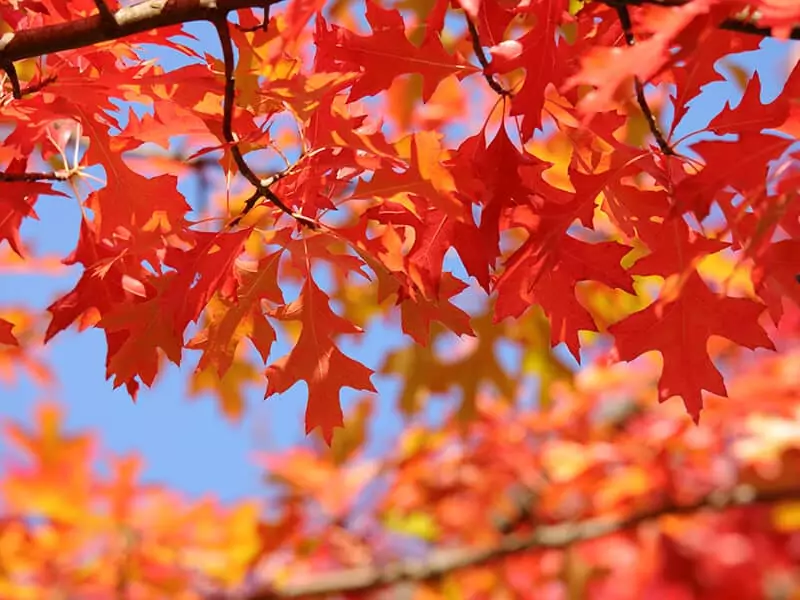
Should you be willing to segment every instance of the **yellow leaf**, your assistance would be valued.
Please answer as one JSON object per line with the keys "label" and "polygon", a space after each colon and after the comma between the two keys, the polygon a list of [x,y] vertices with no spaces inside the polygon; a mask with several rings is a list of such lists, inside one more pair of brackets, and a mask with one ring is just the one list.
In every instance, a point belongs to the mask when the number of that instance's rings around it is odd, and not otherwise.
{"label": "yellow leaf", "polygon": [[787,502],[776,505],[773,509],[772,513],[774,526],[778,531],[788,532],[800,530],[800,502]]}
{"label": "yellow leaf", "polygon": [[331,454],[335,464],[340,465],[347,461],[364,443],[367,433],[367,428],[373,408],[372,398],[364,396],[352,410],[348,411],[344,426],[336,429],[331,446]]}
{"label": "yellow leaf", "polygon": [[430,514],[419,511],[415,511],[409,514],[405,515],[396,510],[391,510],[384,519],[384,524],[389,530],[406,535],[429,541],[435,540],[439,534],[437,525],[433,518]]}

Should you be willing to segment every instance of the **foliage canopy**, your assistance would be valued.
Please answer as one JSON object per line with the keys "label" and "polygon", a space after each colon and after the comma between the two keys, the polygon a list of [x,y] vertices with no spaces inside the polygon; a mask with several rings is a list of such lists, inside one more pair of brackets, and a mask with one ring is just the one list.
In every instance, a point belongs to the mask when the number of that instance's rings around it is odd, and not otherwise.
{"label": "foliage canopy", "polygon": [[[800,39],[800,7],[776,0],[379,0],[161,0],[131,4],[108,0],[14,0],[1,4],[0,66],[5,74],[0,117],[0,267],[47,272],[74,271],[78,280],[40,315],[23,305],[0,313],[0,372],[46,374],[36,348],[70,327],[99,329],[105,337],[107,377],[134,397],[171,363],[192,362],[189,390],[214,392],[228,418],[241,417],[245,385],[257,381],[268,398],[302,382],[307,388],[306,432],[318,428],[331,449],[297,449],[264,460],[265,472],[280,491],[278,513],[266,518],[252,501],[230,508],[185,501],[171,491],[141,484],[135,457],[114,461],[108,476],[94,470],[94,436],[65,434],[58,409],[44,405],[33,430],[8,423],[4,436],[17,449],[0,482],[0,598],[138,598],[374,596],[385,586],[411,581],[414,597],[526,598],[789,598],[798,588],[798,332],[800,328],[800,171],[797,167],[800,75],[789,40],[758,50],[763,38]],[[379,462],[362,451],[371,416],[369,395],[358,400],[342,426],[341,389],[374,392],[373,370],[342,349],[365,331],[396,319],[405,337],[374,369],[400,379],[399,408],[412,420],[431,396],[455,392],[457,403],[439,426],[414,420]],[[31,226],[45,202],[76,202],[75,251],[57,258],[37,251]],[[705,92],[724,80],[741,96],[713,111]],[[747,69],[747,53],[759,50],[758,70]],[[199,183],[202,194],[185,194],[187,182]]]}
{"label": "foliage canopy", "polygon": [[[715,65],[758,46],[761,36],[792,37],[797,10],[765,0],[747,6],[728,0],[657,1],[653,3],[485,0],[405,2],[393,8],[368,0],[363,14],[347,1],[291,0],[270,18],[265,2],[189,0],[141,3],[125,7],[105,1],[17,0],[0,8],[7,31],[0,52],[6,75],[0,241],[22,258],[30,254],[19,232],[42,194],[74,195],[82,207],[77,246],[64,262],[84,269],[76,286],[50,305],[46,341],[71,325],[101,328],[107,340],[107,376],[135,396],[141,384],[152,385],[165,358],[179,365],[187,352],[200,355],[196,374],[214,387],[235,385],[231,368],[253,364],[249,343],[266,365],[266,397],[304,381],[308,390],[307,431],[319,428],[327,441],[343,419],[338,397],[343,386],[372,392],[371,370],[339,350],[341,336],[357,335],[376,312],[339,305],[370,301],[381,314],[398,305],[402,330],[421,346],[429,343],[433,323],[461,336],[474,334],[469,314],[454,300],[472,282],[492,297],[494,322],[518,318],[537,305],[548,320],[552,345],[563,343],[576,360],[597,331],[612,334],[617,358],[628,361],[654,350],[664,358],[659,397],[681,396],[692,418],[699,419],[703,390],[725,395],[723,378],[708,356],[708,339],[721,335],[748,349],[773,348],[761,315],[778,325],[788,302],[797,302],[798,213],[795,150],[799,69],[792,69],[777,98],[763,105],[760,74],[749,78],[738,106],[726,105],[702,130],[674,139],[701,87],[720,78]],[[193,211],[176,184],[188,171],[224,187],[224,198]],[[183,35],[186,22],[210,20],[219,39],[221,59]],[[185,56],[180,67],[168,68],[142,54],[151,46]],[[703,277],[702,265],[722,255],[731,264],[729,276]],[[278,328],[296,337],[288,355],[273,357]],[[656,102],[671,113],[665,128],[649,104]],[[16,343],[10,323],[3,320],[0,342]],[[467,393],[462,413],[474,414],[474,394]],[[171,151],[171,164],[152,149]],[[300,290],[287,300],[287,285]]]}

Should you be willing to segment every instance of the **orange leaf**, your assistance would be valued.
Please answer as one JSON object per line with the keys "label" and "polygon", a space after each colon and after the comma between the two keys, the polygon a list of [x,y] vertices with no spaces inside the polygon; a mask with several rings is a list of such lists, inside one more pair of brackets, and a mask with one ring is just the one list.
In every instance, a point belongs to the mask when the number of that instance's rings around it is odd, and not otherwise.
{"label": "orange leaf", "polygon": [[376,391],[370,380],[373,371],[360,363],[344,355],[336,346],[333,339],[336,334],[361,333],[360,329],[336,314],[330,309],[328,296],[308,277],[298,299],[282,309],[275,316],[282,319],[302,321],[302,330],[297,343],[290,353],[267,367],[265,373],[269,381],[265,397],[284,392],[300,380],[306,381],[308,388],[308,400],[306,414],[306,433],[310,432],[317,427],[321,428],[322,435],[329,445],[332,441],[334,427],[344,424],[339,398],[341,387],[347,387],[367,391]]}

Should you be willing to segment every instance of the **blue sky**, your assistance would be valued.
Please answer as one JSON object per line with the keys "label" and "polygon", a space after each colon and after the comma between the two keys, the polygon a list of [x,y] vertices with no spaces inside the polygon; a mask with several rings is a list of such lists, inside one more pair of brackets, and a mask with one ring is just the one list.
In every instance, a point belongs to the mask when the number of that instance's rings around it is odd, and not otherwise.
{"label": "blue sky", "polygon": [[[164,482],[193,496],[212,493],[226,501],[264,492],[259,470],[251,460],[254,450],[274,451],[300,443],[309,443],[304,434],[305,386],[300,383],[283,395],[262,402],[263,387],[250,389],[248,409],[242,422],[234,425],[221,417],[214,398],[202,396],[191,402],[186,396],[185,380],[196,359],[190,360],[180,369],[169,365],[152,390],[143,389],[135,405],[123,390],[113,390],[104,373],[105,343],[100,330],[90,330],[80,333],[70,330],[58,335],[48,346],[48,355],[59,385],[52,391],[43,390],[24,377],[14,387],[0,387],[0,419],[32,420],[34,403],[41,400],[58,400],[67,407],[68,426],[72,429],[91,429],[100,432],[103,446],[117,453],[135,451],[145,456],[145,480]],[[42,197],[36,206],[40,221],[27,220],[22,227],[23,237],[34,241],[38,253],[67,255],[75,245],[80,215],[73,199]],[[81,270],[72,267],[64,277],[30,274],[0,274],[0,306],[23,304],[42,310],[58,296],[71,289]],[[372,431],[375,449],[389,442],[402,426],[393,405],[399,382],[375,375],[373,379],[379,392],[375,397],[377,415]],[[373,327],[359,341],[349,340],[342,344],[344,351],[377,370],[388,347],[404,343],[398,327]],[[677,136],[699,126],[721,106],[734,89],[731,85],[713,84],[695,105],[688,123],[678,131]],[[768,40],[766,50],[747,59],[748,64],[771,64],[772,77],[765,77],[766,96],[773,96],[780,82],[774,77],[775,63],[785,52],[786,45]],[[207,51],[218,56],[218,44],[211,28],[203,25],[192,26]],[[359,394],[345,391],[345,410]],[[195,185],[183,186],[185,193],[194,194]],[[435,402],[430,410],[441,411],[441,402]],[[5,449],[0,438],[0,453]]]}

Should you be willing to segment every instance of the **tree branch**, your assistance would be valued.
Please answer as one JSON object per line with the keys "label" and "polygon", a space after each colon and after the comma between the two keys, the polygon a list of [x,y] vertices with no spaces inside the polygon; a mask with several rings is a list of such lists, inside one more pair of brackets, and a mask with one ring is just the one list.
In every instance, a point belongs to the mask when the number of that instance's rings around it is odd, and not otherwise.
{"label": "tree branch", "polygon": [[14,173],[0,172],[0,182],[25,182],[48,181],[65,181],[69,179],[71,174],[68,172],[30,172]]}
{"label": "tree branch", "polygon": [[[763,37],[772,37],[773,33],[770,27],[759,26],[757,22],[745,18],[735,17],[731,17],[723,21],[719,26],[722,29],[742,33],[756,35]],[[693,0],[597,0],[613,8],[632,6],[652,5],[664,7],[679,7],[690,3]],[[789,39],[800,40],[800,25],[792,29],[789,36]]]}
{"label": "tree branch", "polygon": [[[112,14],[117,27],[111,28],[104,25],[104,18],[100,13],[84,18],[61,23],[27,29],[0,36],[0,65],[19,60],[72,49],[80,48],[125,37],[159,28],[197,21],[213,21],[222,13],[248,8],[263,8],[278,3],[283,0],[148,0],[119,10]],[[772,35],[770,28],[759,26],[755,23],[731,17],[720,25],[724,29],[767,37]],[[653,4],[663,6],[682,6],[690,0],[600,0],[609,6]],[[791,31],[791,39],[800,39],[800,26]]]}
{"label": "tree branch", "polygon": [[749,486],[740,486],[728,492],[716,491],[690,504],[666,505],[623,518],[599,518],[576,522],[543,526],[528,534],[507,535],[495,546],[484,548],[461,548],[438,550],[425,560],[401,561],[380,567],[367,567],[341,570],[314,576],[297,583],[264,588],[238,597],[244,600],[271,600],[306,599],[368,591],[401,583],[430,581],[456,571],[484,565],[521,552],[543,549],[561,549],[580,542],[599,538],[633,528],[647,522],[666,516],[691,515],[705,510],[722,511],[737,507],[752,506],[787,501],[796,501],[800,496],[800,488],[778,490],[758,491]]}
{"label": "tree branch", "polygon": [[108,27],[112,29],[117,27],[117,23],[115,19],[114,14],[108,7],[104,0],[94,0],[96,6],[101,17],[103,23]]}
{"label": "tree branch", "polygon": [[117,26],[113,28],[104,25],[104,18],[100,13],[81,19],[8,33],[0,37],[0,64],[62,51],[84,47],[125,37],[159,28],[197,21],[213,21],[226,12],[249,8],[264,7],[265,3],[273,4],[282,0],[148,0],[116,11],[112,17]]}
{"label": "tree branch", "polygon": [[[765,37],[773,37],[772,29],[768,27],[759,26],[755,23],[733,18],[729,18],[721,23],[719,28],[735,32],[743,33]],[[794,26],[790,32],[788,38],[794,40],[800,40],[800,26]]]}

